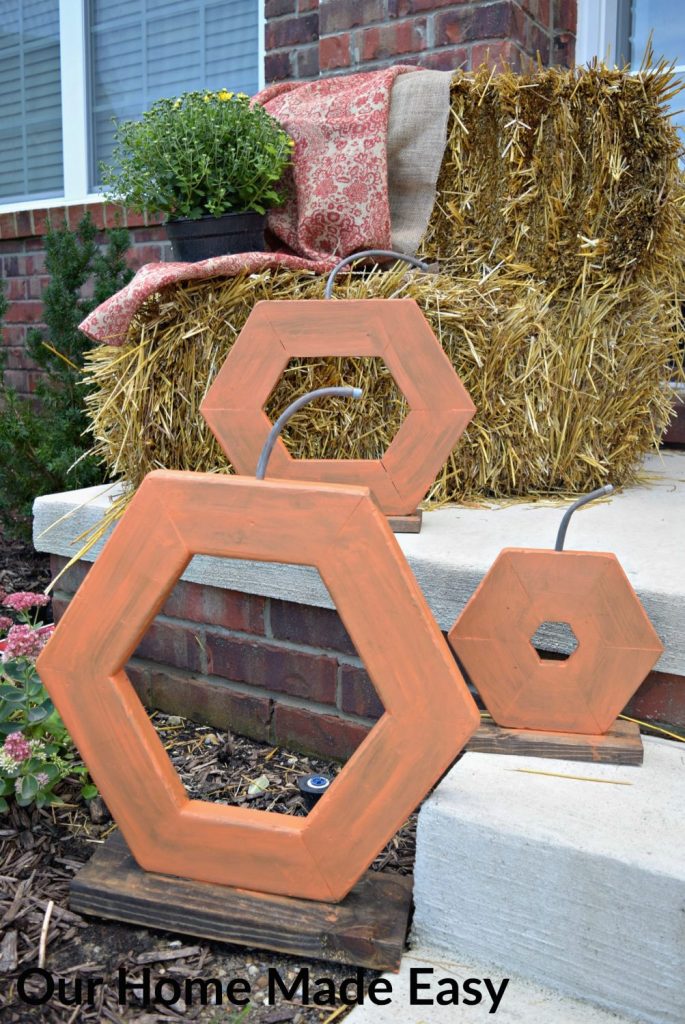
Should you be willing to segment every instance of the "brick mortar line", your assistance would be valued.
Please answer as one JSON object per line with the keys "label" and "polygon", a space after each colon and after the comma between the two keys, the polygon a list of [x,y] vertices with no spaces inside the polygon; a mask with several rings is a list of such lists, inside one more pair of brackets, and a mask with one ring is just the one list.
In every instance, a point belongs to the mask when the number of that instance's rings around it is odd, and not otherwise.
{"label": "brick mortar line", "polygon": [[136,667],[151,671],[169,670],[173,675],[178,675],[197,680],[199,676],[216,686],[224,687],[231,692],[244,696],[264,699],[274,703],[333,717],[351,724],[373,727],[379,720],[349,714],[333,704],[329,705],[294,696],[245,683],[236,682],[206,673],[194,673],[147,659],[132,656],[130,663]]}

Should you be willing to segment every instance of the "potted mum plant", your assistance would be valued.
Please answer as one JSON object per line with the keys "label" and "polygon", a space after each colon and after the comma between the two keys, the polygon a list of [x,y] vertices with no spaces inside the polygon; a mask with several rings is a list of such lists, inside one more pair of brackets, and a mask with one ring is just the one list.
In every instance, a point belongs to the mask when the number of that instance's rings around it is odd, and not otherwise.
{"label": "potted mum plant", "polygon": [[138,212],[166,214],[166,226],[176,260],[196,261],[223,254],[263,250],[266,209],[281,204],[285,197],[276,187],[291,159],[294,143],[276,119],[258,104],[251,104],[248,95],[221,90],[216,92],[188,92],[175,99],[156,100],[140,120],[120,122],[116,128],[112,165],[102,165],[102,180],[108,191],[107,198]]}

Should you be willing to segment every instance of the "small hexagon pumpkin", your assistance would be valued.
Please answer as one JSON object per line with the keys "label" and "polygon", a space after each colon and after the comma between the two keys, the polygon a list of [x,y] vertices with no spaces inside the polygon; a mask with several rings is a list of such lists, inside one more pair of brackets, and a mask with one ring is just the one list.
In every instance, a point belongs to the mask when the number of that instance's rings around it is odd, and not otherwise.
{"label": "small hexagon pumpkin", "polygon": [[280,439],[272,455],[272,473],[278,478],[368,485],[382,511],[391,516],[413,513],[474,414],[476,408],[414,299],[347,300],[263,301],[255,305],[201,406],[202,414],[238,473],[253,475],[271,424],[263,408],[291,357],[332,356],[382,357],[407,402],[410,410],[384,455],[378,460],[325,460],[293,459]]}
{"label": "small hexagon pumpkin", "polygon": [[[260,891],[321,900],[341,900],[386,843],[441,776],[479,725],[478,711],[387,522],[366,488],[160,471],[147,476],[39,658],[37,668],[139,865],[148,870]],[[324,797],[306,819],[189,799],[125,671],[125,664],[195,553],[317,566],[386,710]]]}
{"label": "small hexagon pumpkin", "polygon": [[[664,650],[660,641],[616,556],[610,553],[506,549],[501,552],[449,632],[448,640],[496,723],[511,728],[594,734],[606,733]],[[545,660],[538,655],[532,641],[543,623],[566,624],[576,647],[566,660]]]}

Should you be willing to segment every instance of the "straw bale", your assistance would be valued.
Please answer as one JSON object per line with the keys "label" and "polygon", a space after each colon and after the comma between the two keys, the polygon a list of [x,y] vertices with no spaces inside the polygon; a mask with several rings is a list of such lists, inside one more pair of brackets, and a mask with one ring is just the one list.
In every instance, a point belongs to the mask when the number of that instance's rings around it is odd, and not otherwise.
{"label": "straw bale", "polygon": [[[336,297],[413,297],[424,312],[475,403],[478,412],[428,494],[428,507],[447,502],[584,492],[609,481],[618,486],[635,480],[643,454],[658,444],[672,410],[666,382],[681,370],[684,219],[677,136],[662,112],[672,90],[672,75],[663,67],[634,76],[600,66],[584,71],[541,70],[530,76],[480,71],[454,76],[448,143],[434,212],[421,248],[424,255],[439,262],[436,274],[378,268],[337,278]],[[322,297],[325,281],[309,273],[274,270],[223,280],[185,282],[164,290],[140,310],[124,348],[99,347],[90,354],[87,376],[93,385],[88,401],[96,450],[113,477],[135,488],[150,469],[167,468],[227,472],[231,469],[199,413],[200,403],[257,300]],[[361,403],[332,402],[308,406],[289,424],[283,439],[296,457],[376,458],[387,448],[407,408],[385,366],[376,360],[313,359],[292,361],[266,405],[272,419],[301,392],[328,384],[360,384],[366,393]],[[114,519],[125,506],[126,497],[110,513]]]}

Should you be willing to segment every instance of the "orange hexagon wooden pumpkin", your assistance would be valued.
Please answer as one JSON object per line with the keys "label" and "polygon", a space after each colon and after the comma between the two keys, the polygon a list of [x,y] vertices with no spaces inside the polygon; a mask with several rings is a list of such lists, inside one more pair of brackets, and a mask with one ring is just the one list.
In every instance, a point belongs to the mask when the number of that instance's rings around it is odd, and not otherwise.
{"label": "orange hexagon wooden pumpkin", "polygon": [[[662,653],[663,647],[616,556],[610,553],[528,549],[506,549],[501,552],[447,635],[450,643],[493,718],[499,725],[513,728],[593,734],[606,732]],[[577,641],[577,647],[566,660],[545,660],[538,655],[531,641],[543,623],[568,624]]]}
{"label": "orange hexagon wooden pumpkin", "polygon": [[[321,900],[341,900],[378,853],[456,757],[480,723],[477,709],[390,529],[366,488],[160,471],[147,476],[37,661],[41,676],[137,861],[144,869],[255,890]],[[317,566],[386,710],[315,809],[304,819],[189,799],[125,671],[125,664],[195,553]]]}
{"label": "orange hexagon wooden pumpkin", "polygon": [[272,458],[273,477],[367,485],[386,515],[406,515],[414,512],[475,412],[474,405],[416,302],[411,299],[263,301],[256,304],[203,402],[201,412],[238,473],[252,475],[271,425],[263,407],[291,358],[335,356],[382,357],[408,404],[409,412],[381,460],[313,460],[292,458],[281,439],[277,442]]}

